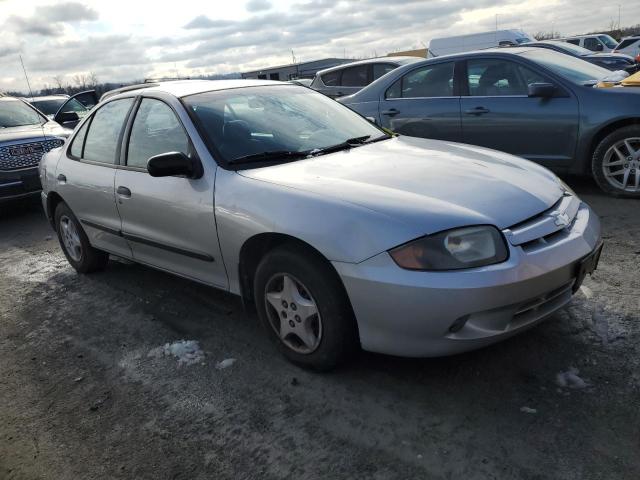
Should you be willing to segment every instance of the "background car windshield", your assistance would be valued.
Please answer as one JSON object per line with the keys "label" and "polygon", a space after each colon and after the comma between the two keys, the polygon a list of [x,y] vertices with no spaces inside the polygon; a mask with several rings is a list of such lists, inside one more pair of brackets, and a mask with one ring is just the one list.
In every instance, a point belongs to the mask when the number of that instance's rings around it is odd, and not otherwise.
{"label": "background car windshield", "polygon": [[593,83],[611,74],[611,72],[604,68],[577,58],[549,50],[543,49],[532,49],[524,52],[521,55],[552,70],[555,73],[577,84],[583,84]]}
{"label": "background car windshield", "polygon": [[246,156],[270,151],[291,151],[298,152],[324,148],[342,143],[349,139],[369,136],[373,139],[383,136],[384,132],[349,109],[323,95],[302,87],[292,85],[253,87],[202,93],[185,98],[186,105],[196,116],[209,140],[227,161]]}
{"label": "background car windshield", "polygon": [[30,125],[35,125],[43,123],[45,119],[39,115],[36,111],[21,101],[9,99],[0,101],[0,128],[6,128]]}
{"label": "background car windshield", "polygon": [[58,110],[67,99],[65,97],[60,99],[44,100],[35,100],[31,102],[36,108],[46,115],[55,115]]}

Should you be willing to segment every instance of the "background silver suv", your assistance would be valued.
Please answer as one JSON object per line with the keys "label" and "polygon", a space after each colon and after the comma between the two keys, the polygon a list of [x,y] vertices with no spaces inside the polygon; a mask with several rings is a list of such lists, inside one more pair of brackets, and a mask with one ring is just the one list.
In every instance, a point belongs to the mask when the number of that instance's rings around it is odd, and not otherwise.
{"label": "background silver suv", "polygon": [[409,57],[400,56],[396,57],[388,57],[376,58],[345,64],[319,71],[315,76],[309,87],[333,98],[354,94],[361,89],[401,65],[415,62],[421,59],[417,57]]}

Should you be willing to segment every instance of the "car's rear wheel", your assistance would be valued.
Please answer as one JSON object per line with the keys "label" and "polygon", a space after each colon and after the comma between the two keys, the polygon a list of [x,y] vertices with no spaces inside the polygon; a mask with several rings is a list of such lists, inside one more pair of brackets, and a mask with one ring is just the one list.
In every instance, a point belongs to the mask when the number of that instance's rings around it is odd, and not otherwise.
{"label": "car's rear wheel", "polygon": [[594,153],[592,161],[592,170],[594,178],[602,190],[613,195],[640,198],[640,126],[633,125],[618,129],[607,136],[599,143]]}
{"label": "car's rear wheel", "polygon": [[356,323],[344,288],[329,264],[318,255],[293,243],[276,249],[266,255],[259,264],[254,279],[255,304],[261,321],[268,334],[277,344],[284,355],[294,363],[307,368],[324,371],[332,369],[347,360],[358,348],[358,337]]}
{"label": "car's rear wheel", "polygon": [[69,207],[63,201],[56,207],[55,214],[55,222],[58,238],[64,254],[69,262],[76,271],[80,273],[87,273],[104,269],[108,261],[109,257],[107,253],[96,249],[91,246],[87,237],[81,225]]}

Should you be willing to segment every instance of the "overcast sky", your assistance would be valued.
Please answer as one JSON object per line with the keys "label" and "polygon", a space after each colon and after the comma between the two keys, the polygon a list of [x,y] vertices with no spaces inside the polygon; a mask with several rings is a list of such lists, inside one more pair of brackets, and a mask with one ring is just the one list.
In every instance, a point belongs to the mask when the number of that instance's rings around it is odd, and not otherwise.
{"label": "overcast sky", "polygon": [[73,75],[94,72],[101,81],[126,81],[148,77],[238,72],[291,62],[293,49],[298,62],[331,56],[359,58],[385,54],[394,50],[424,47],[434,37],[494,30],[497,14],[499,28],[521,28],[530,33],[554,29],[564,34],[574,34],[606,28],[618,20],[618,5],[621,5],[621,25],[640,23],[640,0],[620,0],[613,2],[598,0],[372,0],[342,1],[320,0],[241,0],[173,1],[101,0],[56,1],[46,0],[0,0],[0,90],[27,90],[18,55],[22,55],[34,89],[53,83],[52,76],[61,75],[71,82]]}

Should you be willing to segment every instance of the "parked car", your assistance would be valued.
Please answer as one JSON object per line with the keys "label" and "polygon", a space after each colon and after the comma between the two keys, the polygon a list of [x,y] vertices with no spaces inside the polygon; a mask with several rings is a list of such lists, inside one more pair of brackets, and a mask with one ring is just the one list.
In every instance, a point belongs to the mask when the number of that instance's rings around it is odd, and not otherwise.
{"label": "parked car", "polygon": [[612,71],[620,70],[624,70],[631,74],[639,70],[640,66],[633,57],[627,55],[614,53],[594,53],[587,49],[572,44],[567,42],[557,41],[541,41],[524,44],[523,46],[545,48],[576,57]]}
{"label": "parked car", "polygon": [[[66,128],[73,129],[84,116],[86,116],[92,107],[97,103],[97,99],[95,91],[92,90],[79,93],[71,97],[68,95],[55,95],[32,97],[23,100],[27,101],[43,113],[50,119],[60,124]],[[85,104],[90,105],[90,107],[85,106]]]}
{"label": "parked car", "polygon": [[601,247],[599,220],[589,207],[547,169],[525,160],[479,147],[390,135],[340,104],[308,88],[272,81],[227,80],[170,82],[118,94],[101,103],[77,128],[67,145],[46,155],[39,169],[44,180],[43,205],[68,260],[79,273],[104,269],[110,253],[241,295],[246,304],[253,303],[268,334],[293,363],[325,370],[343,361],[360,345],[367,350],[403,356],[447,355],[485,346],[526,330],[568,302],[584,277],[596,268]]}
{"label": "parked car", "polygon": [[43,154],[62,145],[70,132],[54,122],[49,120],[34,108],[19,98],[0,95],[0,204],[5,202],[19,200],[39,194],[41,187],[37,166]]}
{"label": "parked car", "polygon": [[640,62],[640,35],[628,37],[622,39],[620,43],[615,47],[614,52],[617,53],[626,54],[636,58],[637,61]]}
{"label": "parked car", "polygon": [[535,39],[521,30],[511,29],[501,30],[431,39],[429,44],[428,53],[428,57],[434,57],[477,50],[503,46],[516,46],[524,43],[536,41]]}
{"label": "parked car", "polygon": [[462,142],[496,149],[538,162],[559,172],[592,175],[603,190],[615,195],[640,197],[640,96],[635,89],[593,89],[595,84],[615,73],[577,58],[542,48],[519,48],[487,50],[431,59],[401,67],[354,95],[338,100],[382,126],[406,135]]}
{"label": "parked car", "polygon": [[584,48],[594,52],[612,52],[617,46],[619,43],[608,34],[591,34],[589,35],[584,35],[562,38],[558,40],[567,42]]}
{"label": "parked car", "polygon": [[335,98],[355,93],[359,90],[399,66],[421,60],[417,57],[407,57],[399,56],[397,57],[386,57],[369,59],[361,61],[344,64],[319,71],[315,76],[309,87],[330,97]]}

